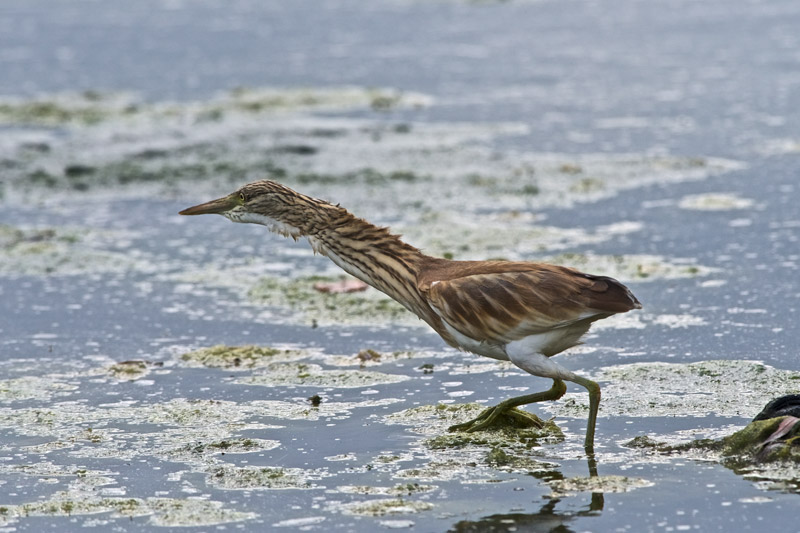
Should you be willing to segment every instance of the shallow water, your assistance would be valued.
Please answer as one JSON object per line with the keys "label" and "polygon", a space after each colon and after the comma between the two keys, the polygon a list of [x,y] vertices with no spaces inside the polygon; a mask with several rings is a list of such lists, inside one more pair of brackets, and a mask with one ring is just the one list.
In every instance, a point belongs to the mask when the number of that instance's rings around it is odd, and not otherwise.
{"label": "shallow water", "polygon": [[[0,529],[222,529],[478,531],[760,531],[783,526],[797,514],[799,474],[790,468],[748,472],[730,470],[713,454],[658,454],[625,445],[639,435],[670,443],[726,435],[743,426],[773,397],[800,389],[797,312],[800,210],[797,206],[799,61],[796,31],[800,10],[793,2],[621,2],[478,2],[413,0],[288,2],[124,2],[10,0],[0,10],[0,156],[2,203],[0,237]],[[573,386],[562,401],[527,408],[556,423],[564,434],[494,433],[448,440],[447,425],[486,404],[549,385],[510,366],[447,349],[429,329],[373,291],[325,296],[309,288],[318,277],[337,279],[336,267],[300,244],[216,217],[178,217],[177,211],[265,175],[339,203],[374,222],[390,226],[429,252],[456,257],[552,260],[623,279],[645,305],[644,310],[598,323],[584,345],[558,357],[561,364],[599,380],[604,391],[597,431],[597,479],[582,452],[587,394]],[[219,345],[271,348],[259,351],[195,351]]]}

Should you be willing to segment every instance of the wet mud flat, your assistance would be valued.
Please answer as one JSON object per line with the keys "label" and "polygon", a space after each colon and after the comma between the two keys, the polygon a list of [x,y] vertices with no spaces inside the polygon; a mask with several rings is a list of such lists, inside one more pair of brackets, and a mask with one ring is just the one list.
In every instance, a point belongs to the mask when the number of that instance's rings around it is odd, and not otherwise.
{"label": "wet mud flat", "polygon": [[[597,103],[544,117],[569,143],[542,142],[542,125],[508,109],[524,98],[546,98],[532,86],[476,87],[484,104],[431,86],[414,90],[354,83],[272,84],[261,83],[175,99],[144,97],[132,91],[70,90],[0,98],[0,194],[0,530],[112,528],[124,530],[229,530],[456,531],[565,530],[730,531],[782,526],[796,513],[799,476],[793,452],[760,463],[741,439],[766,438],[776,427],[747,425],[769,399],[800,390],[795,312],[799,213],[795,202],[798,140],[778,124],[779,108],[762,113],[740,108],[736,126],[719,127],[733,149],[696,141],[682,151],[612,142],[617,131],[643,139],[671,134],[699,140],[705,126],[699,116],[670,121],[606,108]],[[581,448],[589,402],[584,391],[572,387],[561,401],[526,407],[543,420],[542,428],[506,426],[476,434],[450,433],[447,428],[508,397],[548,388],[549,383],[503,363],[450,350],[413,316],[377,291],[323,292],[314,287],[337,284],[344,276],[303,242],[293,243],[255,226],[234,225],[218,217],[181,218],[176,211],[265,177],[332,201],[377,224],[386,225],[428,253],[458,259],[518,259],[552,261],[628,283],[646,308],[597,324],[584,345],[558,357],[560,363],[599,382],[603,390],[594,462]],[[501,3],[437,2],[455,12],[547,9],[547,2]],[[583,116],[589,116],[597,143],[587,137]]]}

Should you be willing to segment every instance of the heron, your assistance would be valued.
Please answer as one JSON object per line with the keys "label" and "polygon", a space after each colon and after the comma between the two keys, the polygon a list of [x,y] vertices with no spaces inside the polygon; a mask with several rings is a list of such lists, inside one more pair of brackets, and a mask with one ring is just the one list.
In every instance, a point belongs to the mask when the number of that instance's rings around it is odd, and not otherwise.
{"label": "heron", "polygon": [[521,413],[517,406],[560,399],[567,391],[565,380],[585,387],[589,395],[589,411],[584,447],[588,454],[593,452],[596,421],[601,394],[598,384],[558,364],[551,357],[579,344],[593,322],[642,307],[640,302],[626,286],[611,277],[587,274],[568,267],[533,261],[462,261],[429,256],[391,232],[354,215],[341,206],[305,195],[273,180],[260,180],[245,185],[226,196],[182,210],[181,215],[219,214],[234,222],[265,225],[272,232],[295,239],[306,238],[314,252],[327,257],[341,269],[394,299],[429,325],[449,345],[460,350],[511,363],[532,375],[552,379],[550,390],[510,398],[484,410],[474,419],[449,427],[451,431],[477,432],[488,428],[502,415]]}

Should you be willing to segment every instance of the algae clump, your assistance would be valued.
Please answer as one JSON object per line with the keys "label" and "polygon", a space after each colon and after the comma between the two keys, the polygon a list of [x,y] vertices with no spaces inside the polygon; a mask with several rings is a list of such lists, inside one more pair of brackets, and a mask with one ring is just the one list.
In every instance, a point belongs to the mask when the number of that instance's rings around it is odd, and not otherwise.
{"label": "algae clump", "polygon": [[325,370],[317,364],[291,363],[277,363],[268,365],[263,373],[242,379],[237,382],[254,385],[270,386],[303,386],[349,388],[356,388],[386,384],[398,383],[411,378],[400,374],[390,374],[364,370]]}
{"label": "algae clump", "polygon": [[473,432],[456,431],[448,433],[447,428],[452,424],[461,422],[477,416],[485,407],[476,403],[468,404],[444,404],[420,406],[389,415],[386,419],[391,422],[415,425],[423,432],[437,434],[423,441],[426,447],[433,450],[460,448],[476,445],[494,447],[528,448],[538,445],[541,441],[556,442],[563,440],[563,433],[552,420],[545,421],[531,413],[516,409],[498,417],[489,430]]}
{"label": "algae clump", "polygon": [[795,493],[800,487],[800,419],[788,415],[764,420],[753,421],[742,429],[730,435],[717,439],[699,439],[684,443],[672,444],[657,441],[645,436],[634,439],[625,445],[629,447],[644,449],[663,455],[717,460],[724,466],[745,477],[766,480],[777,484],[778,488],[786,489],[785,481],[793,484],[788,488]]}
{"label": "algae clump", "polygon": [[296,468],[264,467],[256,467],[252,466],[240,467],[224,465],[211,470],[208,475],[209,483],[219,488],[232,490],[255,489],[304,489],[311,488],[309,478],[313,473]]}
{"label": "algae clump", "polygon": [[150,516],[149,523],[156,526],[210,526],[253,519],[258,515],[254,513],[236,511],[224,508],[222,502],[196,499],[156,498],[120,498],[110,497],[100,498],[79,492],[61,491],[48,499],[30,503],[0,507],[0,525],[10,524],[31,516],[74,516],[91,515],[99,513],[110,513],[112,518],[126,517],[130,518]]}
{"label": "algae clump", "polygon": [[191,366],[232,369],[239,368],[244,369],[267,365],[275,362],[277,355],[297,355],[297,351],[279,349],[254,345],[238,346],[217,345],[181,354],[180,361]]}
{"label": "algae clump", "polygon": [[119,381],[135,381],[147,375],[150,371],[147,362],[138,360],[134,361],[125,361],[113,364],[106,370],[109,376]]}
{"label": "algae clump", "polygon": [[354,515],[379,517],[379,516],[403,514],[411,514],[429,510],[435,507],[431,503],[420,501],[410,501],[400,498],[396,499],[383,499],[360,502],[354,502],[346,504],[342,504],[340,508],[344,513]]}
{"label": "algae clump", "polygon": [[616,493],[627,492],[634,489],[654,486],[656,484],[646,479],[615,475],[609,475],[605,476],[578,477],[554,480],[549,482],[552,492],[550,498],[560,498],[572,494],[580,492],[591,492]]}

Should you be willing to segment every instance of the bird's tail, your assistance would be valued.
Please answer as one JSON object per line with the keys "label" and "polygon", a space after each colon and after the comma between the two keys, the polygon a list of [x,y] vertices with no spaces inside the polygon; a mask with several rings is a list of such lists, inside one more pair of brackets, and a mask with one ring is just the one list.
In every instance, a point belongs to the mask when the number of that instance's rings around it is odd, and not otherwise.
{"label": "bird's tail", "polygon": [[594,282],[590,288],[591,294],[591,300],[589,304],[591,308],[613,313],[623,313],[635,309],[641,309],[642,305],[627,286],[611,277],[582,274],[588,279]]}

